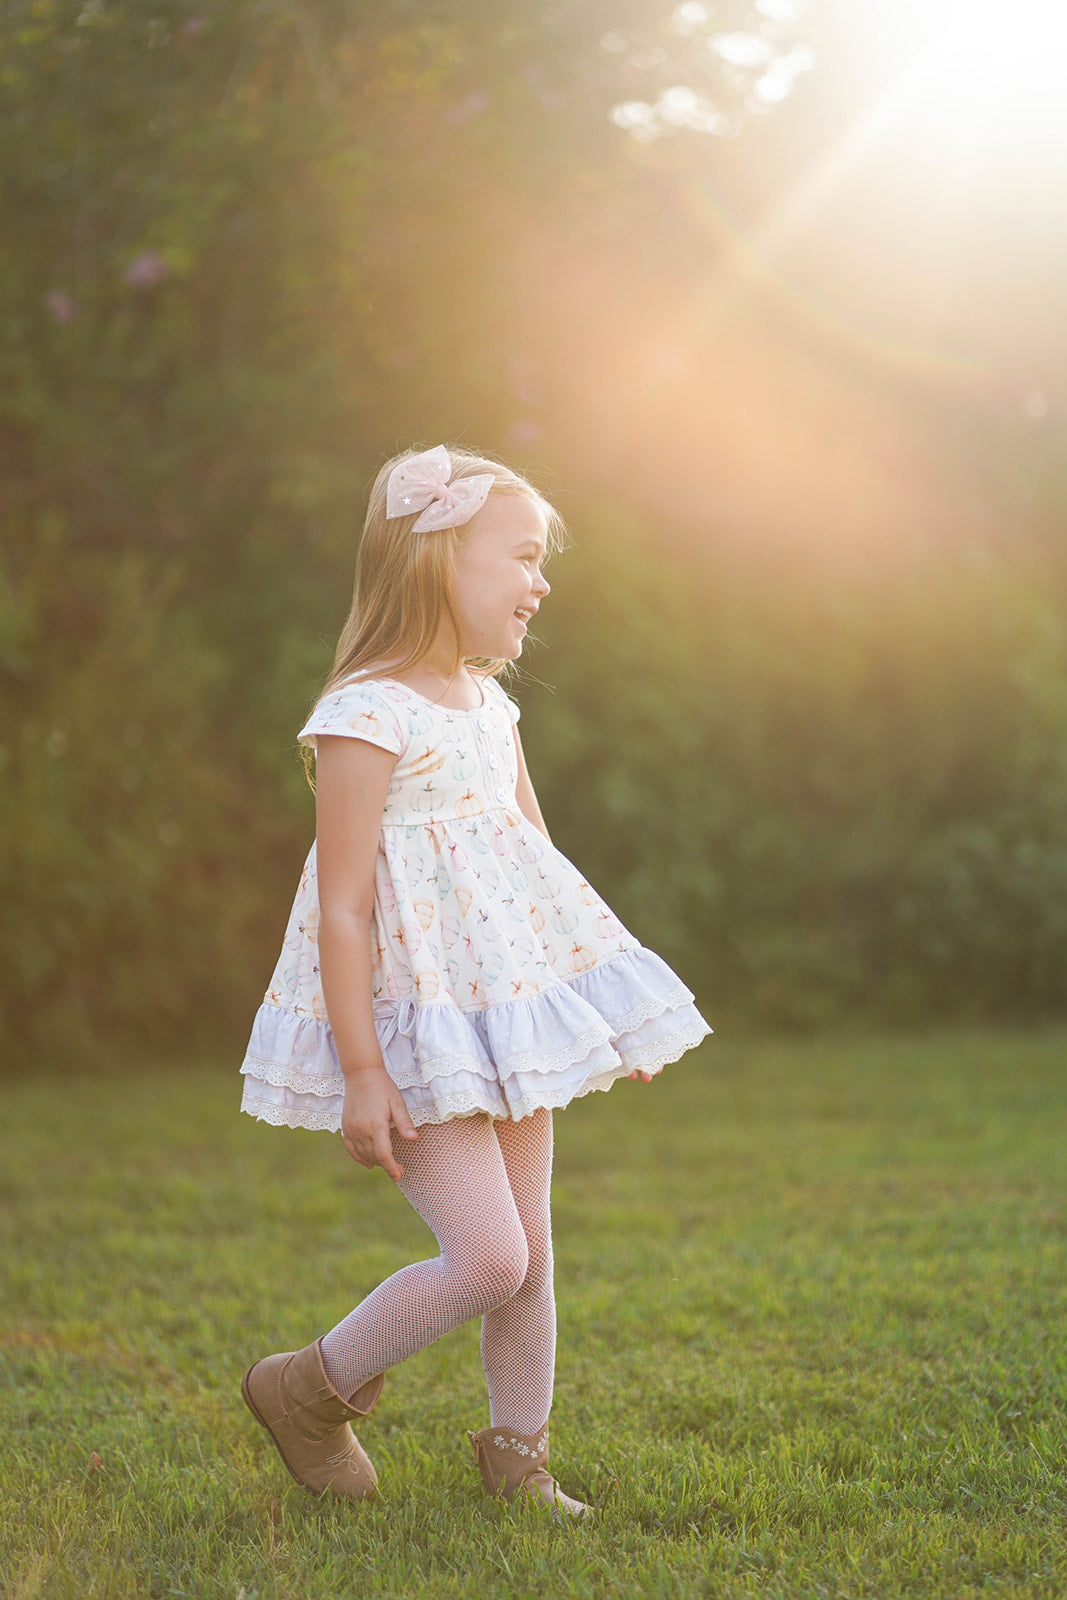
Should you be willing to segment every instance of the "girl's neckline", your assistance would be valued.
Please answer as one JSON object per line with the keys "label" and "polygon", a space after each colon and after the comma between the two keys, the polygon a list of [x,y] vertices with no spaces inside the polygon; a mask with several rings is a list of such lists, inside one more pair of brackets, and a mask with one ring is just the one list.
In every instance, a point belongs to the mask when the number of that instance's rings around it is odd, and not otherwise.
{"label": "girl's neckline", "polygon": [[481,698],[478,704],[472,707],[453,707],[432,699],[416,690],[404,681],[384,675],[376,675],[371,681],[385,682],[398,686],[425,704],[436,710],[446,712],[452,715],[475,715],[485,710],[488,700],[484,679],[478,680],[481,694]]}

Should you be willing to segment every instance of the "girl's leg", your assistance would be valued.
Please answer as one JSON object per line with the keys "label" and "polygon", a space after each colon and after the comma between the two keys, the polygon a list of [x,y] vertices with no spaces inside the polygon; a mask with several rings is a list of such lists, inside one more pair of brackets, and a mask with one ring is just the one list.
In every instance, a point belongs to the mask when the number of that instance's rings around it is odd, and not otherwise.
{"label": "girl's leg", "polygon": [[484,1315],[514,1296],[527,1278],[529,1255],[524,1227],[511,1188],[502,1148],[488,1116],[482,1115],[419,1128],[418,1140],[409,1144],[394,1139],[395,1152],[404,1169],[401,1191],[434,1233],[440,1247],[439,1257],[403,1268],[379,1286],[321,1340],[323,1369],[338,1393],[347,1399],[371,1378],[408,1357],[475,1316]]}
{"label": "girl's leg", "polygon": [[525,1234],[529,1265],[521,1285],[512,1297],[484,1314],[480,1346],[489,1388],[491,1424],[525,1436],[540,1433],[547,1421],[552,1401],[555,1349],[555,1316],[550,1208],[553,1132],[551,1111],[542,1109],[520,1121],[499,1120],[493,1125],[514,1201]]}

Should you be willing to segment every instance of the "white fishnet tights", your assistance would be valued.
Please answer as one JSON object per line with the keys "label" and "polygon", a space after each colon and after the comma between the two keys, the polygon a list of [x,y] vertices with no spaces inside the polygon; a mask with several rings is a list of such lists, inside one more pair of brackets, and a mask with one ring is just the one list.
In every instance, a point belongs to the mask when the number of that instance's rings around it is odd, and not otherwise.
{"label": "white fishnet tights", "polygon": [[482,1315],[481,1352],[489,1389],[491,1424],[527,1435],[541,1431],[548,1419],[553,1389],[555,1336],[550,1207],[552,1112],[542,1109],[518,1122],[479,1115],[421,1128],[416,1142],[392,1141],[405,1174],[398,1187],[434,1233],[440,1247],[439,1257],[405,1267],[381,1284],[321,1340],[326,1377],[346,1400],[373,1376],[407,1358],[476,1315]]}

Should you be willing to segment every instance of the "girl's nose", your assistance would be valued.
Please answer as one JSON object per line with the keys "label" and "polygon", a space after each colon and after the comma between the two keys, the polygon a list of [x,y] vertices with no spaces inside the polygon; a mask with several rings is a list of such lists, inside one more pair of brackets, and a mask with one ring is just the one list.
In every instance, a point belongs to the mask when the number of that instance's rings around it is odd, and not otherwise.
{"label": "girl's nose", "polygon": [[542,573],[539,570],[534,584],[534,589],[538,596],[542,598],[546,596],[550,593],[550,586]]}

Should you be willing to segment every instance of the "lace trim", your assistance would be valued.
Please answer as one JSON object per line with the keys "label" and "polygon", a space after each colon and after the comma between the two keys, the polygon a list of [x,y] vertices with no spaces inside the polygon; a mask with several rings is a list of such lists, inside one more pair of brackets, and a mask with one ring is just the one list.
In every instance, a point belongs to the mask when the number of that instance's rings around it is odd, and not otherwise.
{"label": "lace trim", "polygon": [[[343,1078],[340,1072],[331,1076],[316,1075],[290,1062],[280,1063],[249,1050],[240,1069],[241,1073],[262,1076],[262,1080],[273,1087],[284,1088],[319,1097],[335,1096],[343,1091]],[[262,1069],[262,1074],[252,1072],[253,1067]]]}
{"label": "lace trim", "polygon": [[657,1041],[627,1050],[624,1060],[626,1072],[636,1070],[657,1071],[674,1062],[698,1044],[713,1031],[699,1016],[697,1021],[691,1023],[685,1028],[672,1033]]}
{"label": "lace trim", "polygon": [[311,1111],[305,1108],[292,1108],[260,1100],[252,1095],[247,1094],[243,1097],[241,1110],[259,1120],[272,1125],[319,1131],[340,1132],[340,1113],[336,1111]]}
{"label": "lace trim", "polygon": [[659,996],[654,996],[636,1006],[612,1023],[612,1030],[615,1037],[631,1032],[644,1023],[662,1015],[667,1015],[693,1002],[694,996],[681,984],[678,989]]}

